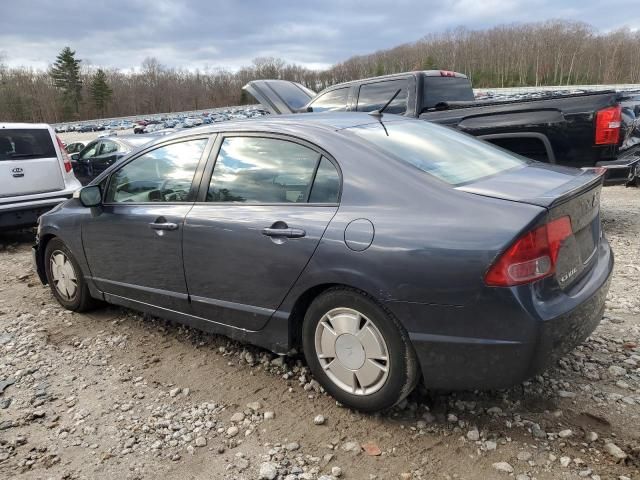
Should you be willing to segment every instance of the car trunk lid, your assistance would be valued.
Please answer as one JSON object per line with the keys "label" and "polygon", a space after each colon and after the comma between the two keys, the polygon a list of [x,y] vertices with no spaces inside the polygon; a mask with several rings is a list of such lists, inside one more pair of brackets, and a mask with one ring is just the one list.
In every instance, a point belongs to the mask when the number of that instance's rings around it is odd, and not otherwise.
{"label": "car trunk lid", "polygon": [[554,277],[561,288],[568,288],[581,278],[583,274],[593,266],[596,251],[602,235],[600,217],[600,196],[603,179],[602,171],[594,170],[580,170],[537,163],[533,163],[522,168],[514,169],[456,188],[462,191],[495,198],[541,206],[547,209],[547,223],[563,217],[569,217],[571,225],[572,234],[562,242],[557,259]]}
{"label": "car trunk lid", "polygon": [[297,113],[304,111],[304,107],[316,96],[315,92],[296,82],[281,80],[254,80],[246,84],[243,89],[253,96],[258,102],[272,114],[284,114]]}
{"label": "car trunk lid", "polygon": [[0,128],[0,198],[50,192],[64,189],[64,180],[61,169],[61,163],[57,155],[51,134],[47,128]]}

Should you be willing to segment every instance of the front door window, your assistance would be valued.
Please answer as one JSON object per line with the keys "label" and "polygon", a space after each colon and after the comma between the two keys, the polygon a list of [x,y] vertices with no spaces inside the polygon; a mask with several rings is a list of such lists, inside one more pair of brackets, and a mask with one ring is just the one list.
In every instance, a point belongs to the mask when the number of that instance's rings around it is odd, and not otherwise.
{"label": "front door window", "polygon": [[205,138],[166,145],[144,154],[122,167],[112,175],[106,195],[106,203],[189,202],[189,196],[196,169],[207,142]]}

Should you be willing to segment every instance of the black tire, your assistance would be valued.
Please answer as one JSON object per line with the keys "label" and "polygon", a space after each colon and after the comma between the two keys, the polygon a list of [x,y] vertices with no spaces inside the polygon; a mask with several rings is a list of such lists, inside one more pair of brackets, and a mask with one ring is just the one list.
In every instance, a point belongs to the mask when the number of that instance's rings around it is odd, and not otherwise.
{"label": "black tire", "polygon": [[[59,238],[53,238],[47,244],[44,255],[44,263],[47,280],[53,294],[57,301],[66,309],[77,312],[82,312],[90,310],[98,306],[100,302],[91,296],[88,287],[81,270],[74,256],[64,243]],[[55,283],[52,271],[51,259],[53,255],[58,253],[64,254],[70,263],[74,273],[77,287],[74,293],[67,299],[59,290]]]}
{"label": "black tire", "polygon": [[[314,376],[327,392],[344,405],[361,411],[370,412],[391,408],[405,398],[417,385],[419,371],[415,352],[405,329],[391,313],[379,305],[369,296],[356,290],[343,287],[336,287],[325,291],[312,302],[305,315],[302,331],[303,350],[308,364]],[[331,379],[321,364],[322,360],[318,358],[316,346],[316,328],[326,313],[341,308],[354,310],[365,316],[370,322],[374,324],[385,343],[388,356],[387,369],[388,373],[381,387],[369,394],[364,389],[362,394],[350,393]],[[337,352],[334,360],[338,361]]]}

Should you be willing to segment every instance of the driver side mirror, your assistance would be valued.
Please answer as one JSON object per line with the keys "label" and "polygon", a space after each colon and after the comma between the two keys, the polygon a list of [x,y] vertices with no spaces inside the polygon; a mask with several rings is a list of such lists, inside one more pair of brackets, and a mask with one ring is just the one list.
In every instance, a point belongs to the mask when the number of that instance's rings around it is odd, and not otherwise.
{"label": "driver side mirror", "polygon": [[78,154],[80,153],[75,153],[71,155],[71,160],[77,161],[78,160],[79,160],[80,155]]}
{"label": "driver side mirror", "polygon": [[79,199],[83,206],[88,207],[95,207],[101,205],[102,201],[101,191],[99,185],[90,185],[82,188],[79,192]]}

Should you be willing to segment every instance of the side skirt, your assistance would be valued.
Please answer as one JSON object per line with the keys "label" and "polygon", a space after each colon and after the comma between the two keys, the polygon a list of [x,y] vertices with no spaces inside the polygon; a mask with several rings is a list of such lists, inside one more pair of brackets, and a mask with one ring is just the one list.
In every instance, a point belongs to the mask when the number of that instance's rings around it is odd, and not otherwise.
{"label": "side skirt", "polygon": [[270,350],[279,354],[285,354],[290,350],[289,339],[288,316],[278,311],[262,330],[255,331],[238,328],[200,317],[115,295],[103,292],[102,297],[106,302],[147,313],[192,327],[206,332],[223,335],[234,340],[253,344]]}

